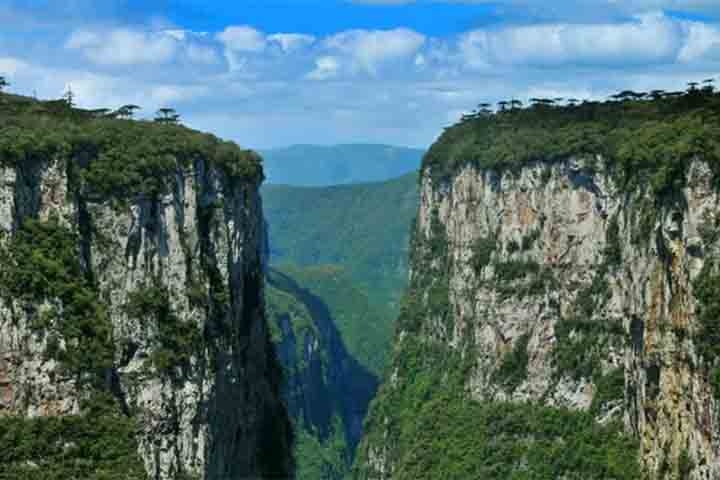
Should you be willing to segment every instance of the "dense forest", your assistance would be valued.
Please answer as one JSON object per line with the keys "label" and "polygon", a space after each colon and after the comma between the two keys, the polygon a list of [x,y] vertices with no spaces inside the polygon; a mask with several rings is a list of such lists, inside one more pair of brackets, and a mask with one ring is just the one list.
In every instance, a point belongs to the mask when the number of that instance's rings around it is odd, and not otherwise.
{"label": "dense forest", "polygon": [[614,174],[629,188],[641,182],[649,182],[655,192],[660,193],[681,187],[685,164],[682,160],[701,154],[716,171],[720,171],[720,146],[718,142],[720,130],[720,93],[715,91],[712,80],[706,80],[702,87],[693,81],[686,92],[666,92],[657,90],[650,93],[628,91],[620,92],[607,101],[570,101],[561,104],[561,99],[536,99],[524,109],[519,101],[503,101],[496,112],[487,109],[488,104],[481,104],[479,110],[464,117],[457,125],[447,128],[425,157],[423,164],[439,180],[446,179],[464,165],[471,164],[481,168],[501,170],[513,169],[537,160],[548,161],[573,156],[601,155],[611,162]]}

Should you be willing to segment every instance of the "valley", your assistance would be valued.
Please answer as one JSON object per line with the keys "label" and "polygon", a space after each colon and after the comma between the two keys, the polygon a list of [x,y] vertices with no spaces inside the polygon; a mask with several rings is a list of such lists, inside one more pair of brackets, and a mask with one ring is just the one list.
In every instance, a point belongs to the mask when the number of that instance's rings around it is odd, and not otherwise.
{"label": "valley", "polygon": [[262,192],[269,234],[270,258],[266,295],[270,325],[280,358],[286,372],[286,393],[291,413],[296,421],[298,479],[343,479],[348,474],[362,433],[363,420],[384,371],[389,352],[398,305],[406,284],[409,235],[418,200],[417,175],[413,173],[385,182],[311,188],[281,185],[264,185]]}

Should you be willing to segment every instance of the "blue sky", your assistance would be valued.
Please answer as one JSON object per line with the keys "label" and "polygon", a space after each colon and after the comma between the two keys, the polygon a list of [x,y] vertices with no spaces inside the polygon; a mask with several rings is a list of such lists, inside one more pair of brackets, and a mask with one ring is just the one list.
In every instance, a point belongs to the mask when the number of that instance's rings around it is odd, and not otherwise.
{"label": "blue sky", "polygon": [[262,148],[299,143],[369,142],[427,147],[446,126],[480,102],[537,96],[601,98],[620,89],[681,89],[686,82],[720,75],[720,0],[405,0],[258,0],[228,1],[172,0],[0,0],[0,74],[8,77],[15,92],[56,99],[70,85],[81,106],[96,107],[137,103],[147,116],[163,105],[177,108],[186,124],[232,139],[247,147]]}

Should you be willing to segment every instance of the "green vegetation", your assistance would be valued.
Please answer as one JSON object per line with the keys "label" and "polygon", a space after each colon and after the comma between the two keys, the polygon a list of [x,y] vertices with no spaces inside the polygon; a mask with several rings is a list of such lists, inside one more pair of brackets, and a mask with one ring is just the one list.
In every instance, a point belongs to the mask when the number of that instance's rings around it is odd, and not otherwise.
{"label": "green vegetation", "polygon": [[720,358],[720,273],[716,262],[709,258],[693,284],[695,297],[698,303],[697,311],[700,328],[696,339],[701,355],[710,361]]}
{"label": "green vegetation", "polygon": [[[6,247],[0,248],[0,294],[7,299],[15,299],[29,305],[46,305],[34,317],[32,327],[41,334],[48,335],[48,354],[58,359],[69,373],[96,384],[103,381],[105,372],[113,365],[112,326],[109,317],[92,284],[83,271],[79,261],[78,243],[76,235],[55,218],[45,222],[30,220],[25,222],[8,243]],[[57,339],[64,339],[64,349],[59,348]]]}
{"label": "green vegetation", "polygon": [[342,267],[335,265],[321,265],[302,268],[292,265],[281,265],[277,268],[290,277],[310,293],[316,296],[326,304],[334,324],[352,356],[376,375],[380,375],[384,368],[392,332],[392,324],[386,312],[371,302],[365,290],[358,288],[351,277]]}
{"label": "green vegetation", "polygon": [[527,251],[533,248],[533,247],[540,237],[541,233],[540,229],[533,229],[532,231],[522,237],[521,244],[521,251]]}
{"label": "green vegetation", "polygon": [[479,274],[491,263],[492,254],[497,250],[497,241],[496,236],[492,234],[485,237],[481,237],[474,242],[472,249],[473,253],[472,264],[474,271]]}
{"label": "green vegetation", "polygon": [[463,121],[447,129],[424,157],[423,165],[438,180],[448,179],[458,169],[469,163],[483,169],[508,170],[536,161],[553,161],[573,156],[603,155],[608,161],[616,178],[628,191],[639,185],[648,185],[655,194],[660,195],[679,190],[684,184],[684,174],[690,159],[698,155],[708,161],[716,173],[720,170],[720,124],[720,95],[706,89],[692,89],[685,94],[648,97],[641,100],[623,96],[622,101],[590,102],[565,106],[556,106],[540,102],[526,109],[510,108],[494,114],[484,111],[464,117]]}
{"label": "green vegetation", "polygon": [[[347,427],[360,421],[377,387],[377,378],[348,353],[338,330],[339,324],[350,328],[354,338],[365,338],[359,332],[373,316],[367,310],[367,299],[347,279],[343,279],[343,272],[336,267],[308,267],[304,269],[289,266],[281,270],[271,268],[267,276],[266,303],[273,339],[285,370],[285,397],[294,420],[298,435],[295,449],[299,480],[340,480],[348,473],[353,458],[355,446],[359,440],[357,431]],[[325,302],[325,298],[333,300],[332,305]]]}
{"label": "green vegetation", "polygon": [[42,102],[10,95],[2,95],[3,108],[0,114],[0,164],[21,165],[26,166],[53,158],[66,161],[70,170],[75,171],[86,193],[99,199],[123,202],[139,194],[151,196],[167,192],[175,183],[175,172],[199,159],[203,159],[223,170],[228,176],[256,181],[262,176],[260,157],[252,151],[242,150],[232,142],[224,142],[211,135],[194,131],[180,125],[99,117],[92,112],[69,107],[65,101]]}
{"label": "green vegetation", "polygon": [[135,441],[135,424],[131,419],[120,413],[120,408],[109,394],[97,394],[82,407],[83,414],[73,416],[33,418],[9,417],[0,418],[0,466],[0,479],[5,480],[105,480],[146,479],[145,467],[137,456],[137,445]]}
{"label": "green vegetation", "polygon": [[268,185],[262,188],[265,214],[268,221],[271,251],[271,263],[285,271],[301,274],[300,283],[309,288],[331,307],[340,332],[352,355],[377,374],[382,371],[391,339],[393,322],[397,316],[399,300],[407,283],[407,254],[411,224],[417,210],[418,194],[414,174],[383,183],[319,188],[304,188]]}
{"label": "green vegetation", "polygon": [[534,260],[522,259],[510,259],[505,261],[499,261],[494,264],[495,275],[493,279],[485,282],[485,286],[488,286],[498,291],[501,297],[506,299],[512,297],[521,297],[543,294],[558,283],[554,276],[551,268],[543,266],[538,262]]}
{"label": "green vegetation", "polygon": [[567,478],[606,480],[640,479],[636,442],[622,433],[622,425],[599,426],[589,414],[528,404],[478,403],[469,400],[442,397],[427,403],[416,414],[419,420],[410,428],[414,439],[412,446],[401,458],[396,468],[398,480],[449,479],[479,478],[484,479],[551,480]]}
{"label": "green vegetation", "polygon": [[93,399],[84,404],[79,415],[54,418],[36,418],[7,417],[0,419],[0,462],[3,466],[0,478],[7,480],[45,479],[50,480],[77,479],[108,480],[145,477],[144,467],[138,459],[134,422],[125,415],[107,390],[108,374],[113,365],[112,326],[104,304],[100,300],[95,287],[80,266],[77,236],[55,218],[48,221],[27,220],[0,251],[0,295],[23,303],[25,308],[42,305],[35,315],[31,326],[37,334],[47,337],[47,355],[58,359],[65,373],[92,387]]}
{"label": "green vegetation", "polygon": [[708,258],[700,273],[694,282],[693,287],[694,294],[697,301],[697,316],[699,327],[695,340],[698,350],[707,364],[709,371],[709,379],[713,387],[716,399],[720,399],[720,366],[718,362],[720,358],[720,275],[716,259]]}
{"label": "green vegetation", "polygon": [[609,404],[624,400],[625,383],[624,368],[620,367],[610,371],[606,374],[595,378],[594,381],[596,388],[590,409],[590,414],[597,415],[605,411]]}
{"label": "green vegetation", "polygon": [[201,344],[201,332],[197,325],[182,321],[175,313],[170,304],[169,294],[159,279],[151,285],[144,285],[139,289],[129,293],[125,310],[129,317],[144,320],[143,328],[149,331],[157,330],[156,341],[158,345],[151,351],[150,360],[157,370],[173,377],[178,375],[178,368],[187,370],[190,366],[191,359],[198,351]]}
{"label": "green vegetation", "polygon": [[512,350],[503,357],[500,367],[494,373],[493,377],[495,381],[510,391],[514,390],[527,379],[529,358],[528,357],[527,349],[530,337],[530,334],[524,334],[517,339]]}
{"label": "green vegetation", "polygon": [[[537,405],[489,402],[478,403],[468,398],[465,392],[464,379],[469,367],[458,354],[430,341],[422,341],[414,335],[405,337],[394,358],[400,380],[395,386],[384,385],[371,410],[371,415],[367,422],[368,442],[388,447],[397,478],[417,480],[442,478],[527,479],[587,478],[600,480],[640,478],[636,440],[625,434],[621,423],[612,423],[602,426],[596,423],[592,414]],[[355,469],[356,479],[375,478],[365,470],[362,456]]]}
{"label": "green vegetation", "polygon": [[288,185],[314,187],[369,182],[384,182],[417,171],[420,166],[424,150],[384,145],[364,144],[349,144],[332,146],[300,145],[262,151],[265,172],[269,183],[273,185]]}
{"label": "green vegetation", "polygon": [[389,324],[396,317],[399,301],[407,282],[407,262],[411,223],[416,214],[419,198],[415,173],[383,183],[351,185],[320,188],[307,188],[267,185],[262,188],[265,215],[268,221],[272,264],[294,263],[302,267],[307,266],[333,264],[342,266],[350,275],[358,287],[364,290],[375,304],[387,309]]}
{"label": "green vegetation", "polygon": [[298,480],[339,480],[344,478],[348,472],[351,461],[347,455],[347,446],[342,431],[342,423],[336,418],[332,435],[325,441],[320,440],[316,432],[310,432],[305,428],[298,428],[298,433],[296,441],[296,456],[298,463],[296,475]]}
{"label": "green vegetation", "polygon": [[702,223],[697,227],[704,246],[708,248],[715,244],[720,238],[720,216],[714,216],[709,213],[711,212],[705,212]]}
{"label": "green vegetation", "polygon": [[553,360],[557,375],[567,375],[576,380],[583,378],[598,380],[601,374],[601,360],[607,357],[608,349],[612,342],[622,342],[625,337],[625,332],[621,324],[606,318],[592,318],[595,314],[607,301],[609,297],[609,286],[606,278],[607,266],[601,265],[596,272],[590,285],[578,292],[573,310],[569,317],[560,319],[555,326],[555,334],[557,341],[553,350]]}
{"label": "green vegetation", "polygon": [[[29,318],[34,335],[46,340],[46,355],[59,361],[60,369],[52,373],[76,380],[83,397],[90,396],[77,415],[34,419],[10,417],[0,419],[0,478],[6,480],[49,479],[72,479],[113,480],[145,478],[144,468],[137,454],[136,425],[112,394],[115,348],[110,317],[91,272],[85,269],[78,230],[92,237],[95,233],[90,225],[67,226],[64,219],[37,220],[29,203],[26,211],[16,212],[16,224],[11,238],[2,239],[0,251],[0,295],[15,302]],[[179,171],[202,160],[231,178],[257,183],[263,177],[259,155],[227,142],[186,128],[174,122],[129,121],[136,106],[130,106],[122,112],[73,109],[73,96],[70,90],[62,101],[42,101],[0,93],[0,165],[16,167],[19,178],[36,176],[44,163],[55,162],[68,174],[68,195],[115,206],[126,204],[139,196],[152,197],[172,191]],[[199,332],[179,321],[168,306],[167,293],[151,287],[132,295],[127,309],[136,316],[155,320],[160,347],[150,358],[157,368],[166,372],[186,364]]]}
{"label": "green vegetation", "polygon": [[[264,208],[269,227],[272,267],[269,272],[266,299],[273,338],[286,369],[286,396],[299,433],[296,454],[299,480],[337,480],[345,477],[353,458],[358,432],[351,434],[345,425],[337,426],[331,418],[362,417],[377,386],[377,378],[385,368],[399,301],[407,282],[407,254],[412,220],[416,213],[419,195],[414,173],[385,183],[309,188],[267,185],[262,188]],[[320,358],[322,378],[316,378],[316,366],[308,363],[306,338],[318,340],[316,356]],[[342,347],[330,343],[328,331],[337,329]],[[352,369],[342,374],[342,380],[333,373],[341,364]],[[337,356],[347,346],[348,358]],[[310,399],[311,405],[302,407],[304,398]],[[354,405],[352,412],[342,410]]]}
{"label": "green vegetation", "polygon": [[[320,334],[313,320],[312,315],[307,306],[294,294],[292,285],[286,284],[288,276],[283,272],[272,268],[267,273],[267,278],[265,294],[267,316],[273,342],[277,344],[282,342],[286,334],[281,327],[284,318],[288,318],[294,339],[302,339],[309,335],[319,339]],[[294,354],[298,361],[291,369],[305,369],[304,345],[298,341]]]}
{"label": "green vegetation", "polygon": [[522,260],[513,259],[503,262],[499,262],[495,264],[495,277],[498,282],[503,283],[507,283],[526,278],[527,276],[540,274],[541,266],[538,262],[530,260]]}
{"label": "green vegetation", "polygon": [[[510,404],[487,401],[480,403],[469,399],[466,383],[474,364],[476,349],[471,335],[466,335],[460,345],[449,347],[445,334],[452,325],[453,313],[449,307],[447,237],[436,211],[432,213],[430,239],[416,233],[411,246],[412,277],[410,287],[403,301],[396,329],[402,332],[393,351],[392,369],[393,381],[382,384],[366,422],[366,434],[355,469],[355,478],[364,480],[375,477],[368,455],[367,445],[387,449],[387,456],[394,469],[393,478],[418,480],[439,478],[526,479],[586,478],[595,479],[634,479],[640,477],[637,442],[623,432],[623,426],[615,421],[602,426],[595,422],[595,414],[547,407],[534,404]],[[541,294],[557,282],[551,270],[528,258],[516,258],[493,262],[493,254],[501,247],[493,236],[479,239],[473,246],[472,265],[478,273],[491,264],[496,276],[485,284],[509,295]],[[503,357],[493,380],[507,390],[514,390],[528,375],[528,344],[530,336],[526,334],[516,340],[512,350]],[[599,379],[600,389],[592,412],[601,412],[615,400],[624,379],[614,371]],[[609,285],[599,277],[586,293],[594,298],[592,310],[599,305]],[[512,254],[529,250],[539,237],[539,233],[530,233],[520,243],[504,248]],[[564,334],[575,337],[576,325],[572,324]],[[589,304],[576,307],[579,312],[586,312]]]}
{"label": "green vegetation", "polygon": [[611,219],[608,225],[606,240],[605,258],[608,266],[615,267],[619,267],[622,263],[622,251],[621,242],[619,236],[619,224],[617,214],[611,218]]}
{"label": "green vegetation", "polygon": [[680,454],[678,461],[678,471],[680,475],[680,480],[688,480],[691,473],[695,466],[689,455],[687,449],[683,449]]}

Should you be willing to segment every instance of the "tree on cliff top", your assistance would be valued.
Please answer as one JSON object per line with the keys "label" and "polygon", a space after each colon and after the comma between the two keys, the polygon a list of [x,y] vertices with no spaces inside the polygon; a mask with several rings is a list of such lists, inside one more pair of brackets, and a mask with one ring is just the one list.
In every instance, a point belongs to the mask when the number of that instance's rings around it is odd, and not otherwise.
{"label": "tree on cliff top", "polygon": [[179,114],[177,114],[175,109],[171,108],[161,108],[157,111],[157,115],[154,121],[159,123],[170,124],[178,124],[180,118]]}
{"label": "tree on cliff top", "polygon": [[135,111],[141,109],[141,107],[133,104],[128,104],[130,105],[125,105],[119,108],[116,113],[119,117],[127,119],[132,119],[134,115]]}

